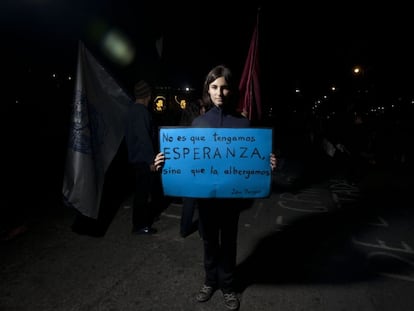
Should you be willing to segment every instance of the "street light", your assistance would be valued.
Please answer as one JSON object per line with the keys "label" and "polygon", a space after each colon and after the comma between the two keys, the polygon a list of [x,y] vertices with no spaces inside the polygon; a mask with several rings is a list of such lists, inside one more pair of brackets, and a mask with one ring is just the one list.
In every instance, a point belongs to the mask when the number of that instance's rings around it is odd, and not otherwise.
{"label": "street light", "polygon": [[362,67],[358,65],[355,65],[352,69],[352,71],[355,76],[359,76],[362,75],[363,71]]}

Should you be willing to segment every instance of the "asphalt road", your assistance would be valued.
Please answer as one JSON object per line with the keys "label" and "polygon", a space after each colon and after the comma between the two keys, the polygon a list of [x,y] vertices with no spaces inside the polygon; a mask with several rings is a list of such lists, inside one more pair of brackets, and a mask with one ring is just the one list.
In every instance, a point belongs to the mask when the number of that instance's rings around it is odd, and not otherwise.
{"label": "asphalt road", "polygon": [[[238,267],[237,272],[240,288],[241,310],[256,311],[290,310],[323,311],[340,310],[411,311],[414,307],[414,211],[411,205],[411,183],[407,174],[386,169],[373,172],[356,185],[351,184],[339,176],[303,183],[292,182],[291,169],[278,174],[271,197],[254,201],[254,205],[242,212],[239,225]],[[216,292],[210,302],[197,303],[193,297],[203,282],[202,243],[196,232],[185,239],[179,236],[180,205],[172,204],[164,211],[155,226],[160,232],[152,236],[131,235],[131,219],[130,196],[126,196],[117,210],[104,235],[99,237],[77,234],[71,230],[75,215],[74,211],[56,203],[56,207],[27,223],[27,231],[0,244],[0,311],[49,311],[95,311],[110,310],[169,311],[225,310],[220,292]]]}

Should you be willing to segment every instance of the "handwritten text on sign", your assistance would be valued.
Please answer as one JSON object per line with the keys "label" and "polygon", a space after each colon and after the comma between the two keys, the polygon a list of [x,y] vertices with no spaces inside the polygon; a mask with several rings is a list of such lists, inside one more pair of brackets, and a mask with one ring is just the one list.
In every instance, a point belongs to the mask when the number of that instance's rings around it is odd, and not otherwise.
{"label": "handwritten text on sign", "polygon": [[270,195],[271,178],[270,157],[272,150],[272,130],[268,128],[200,128],[178,127],[160,127],[160,150],[165,154],[165,164],[162,171],[162,182],[165,195],[171,196],[209,198],[262,198]]}

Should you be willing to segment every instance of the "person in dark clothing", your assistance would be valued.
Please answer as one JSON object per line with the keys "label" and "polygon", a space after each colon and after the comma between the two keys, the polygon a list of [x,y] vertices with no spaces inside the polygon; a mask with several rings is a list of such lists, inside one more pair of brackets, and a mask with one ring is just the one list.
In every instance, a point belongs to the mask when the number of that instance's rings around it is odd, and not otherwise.
{"label": "person in dark clothing", "polygon": [[197,117],[205,113],[206,109],[205,105],[201,99],[195,99],[197,100],[190,101],[182,112],[179,124],[181,126],[191,126],[193,120]]}
{"label": "person in dark clothing", "polygon": [[[204,302],[209,300],[217,289],[222,289],[225,307],[231,310],[238,310],[240,306],[240,301],[235,291],[234,276],[236,264],[237,250],[238,221],[243,199],[220,199],[216,198],[202,199],[198,198],[198,204],[200,227],[203,233],[205,281],[195,298],[199,302]],[[207,75],[203,86],[202,99],[207,107],[207,112],[194,119],[192,123],[192,127],[216,128],[245,128],[250,126],[250,121],[236,112],[236,89],[230,69],[222,64],[213,68]],[[273,152],[270,156],[270,166],[273,171],[276,167],[277,160]]]}
{"label": "person in dark clothing", "polygon": [[156,136],[156,132],[153,125],[152,116],[148,108],[151,99],[152,93],[151,87],[145,81],[141,80],[134,85],[135,104],[131,105],[128,114],[126,136],[126,143],[128,151],[128,159],[135,171],[135,187],[132,214],[132,232],[138,234],[152,234],[158,231],[152,227],[155,218],[163,203],[163,196],[159,172],[160,164],[163,160],[163,155],[159,153],[155,156]]}
{"label": "person in dark clothing", "polygon": [[[198,205],[201,234],[203,240],[205,279],[203,284],[195,297],[198,302],[207,302],[219,288],[222,292],[226,308],[230,310],[238,310],[240,306],[239,298],[236,293],[235,274],[237,251],[238,222],[241,209],[246,207],[246,199],[214,198],[197,198]],[[250,127],[250,121],[237,112],[237,89],[234,83],[232,73],[229,68],[223,65],[217,65],[207,75],[203,84],[202,99],[203,103],[206,107],[206,112],[193,120],[191,126],[199,128],[245,128]],[[269,164],[272,171],[276,170],[277,160],[272,152],[269,156]],[[165,158],[161,158],[159,163],[164,166]]]}
{"label": "person in dark clothing", "polygon": [[[199,224],[198,220],[193,220],[197,205],[197,198],[183,197],[182,200],[182,210],[180,222],[180,235],[185,238],[194,232],[198,229],[201,237],[201,232],[199,228]],[[183,126],[191,126],[193,120],[200,115],[204,114],[206,110],[203,102],[200,98],[196,100],[192,101],[191,100],[182,112],[182,113],[179,125]]]}

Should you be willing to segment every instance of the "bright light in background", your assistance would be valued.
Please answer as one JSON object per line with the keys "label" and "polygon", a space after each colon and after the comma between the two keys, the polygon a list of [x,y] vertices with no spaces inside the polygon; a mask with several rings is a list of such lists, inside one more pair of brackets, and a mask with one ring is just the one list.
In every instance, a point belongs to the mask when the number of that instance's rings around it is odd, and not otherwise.
{"label": "bright light in background", "polygon": [[110,30],[107,34],[103,39],[102,45],[104,53],[114,62],[123,66],[129,65],[133,60],[135,56],[135,50],[128,39],[120,32],[116,30]]}
{"label": "bright light in background", "polygon": [[358,65],[357,65],[353,67],[352,70],[353,74],[356,76],[361,75],[362,73],[362,67]]}

